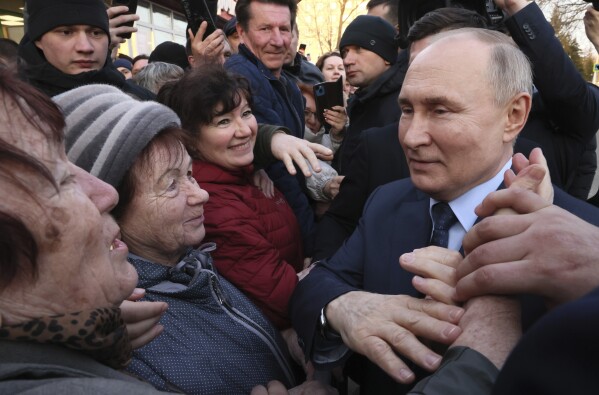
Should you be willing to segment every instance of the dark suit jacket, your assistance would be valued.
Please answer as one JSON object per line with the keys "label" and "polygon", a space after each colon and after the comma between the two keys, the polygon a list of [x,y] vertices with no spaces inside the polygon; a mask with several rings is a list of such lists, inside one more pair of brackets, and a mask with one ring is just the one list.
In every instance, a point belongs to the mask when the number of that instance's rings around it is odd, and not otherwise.
{"label": "dark suit jacket", "polygon": [[[559,187],[585,200],[592,183],[595,165],[591,164],[594,155],[587,152],[584,157],[592,157],[584,163],[579,163],[586,147],[599,128],[599,88],[584,81],[554,35],[551,27],[536,4],[532,3],[507,21],[507,25],[523,52],[527,54],[534,66],[534,82],[540,92],[534,94],[531,114],[516,143],[515,151],[528,155],[534,147],[541,147],[547,160],[552,182]],[[409,176],[409,171],[398,139],[397,130],[398,122],[381,128],[372,128],[362,133],[362,139],[337,196],[317,226],[313,258],[317,260],[330,257],[353,232],[361,215],[367,198],[377,186]],[[577,171],[589,166],[590,179],[577,176]]]}
{"label": "dark suit jacket", "polygon": [[[315,338],[320,336],[316,330],[321,309],[332,300],[345,293],[355,290],[362,290],[383,294],[401,294],[420,296],[411,283],[413,275],[403,270],[398,261],[401,254],[427,246],[432,230],[432,225],[429,213],[429,196],[416,189],[410,179],[403,179],[377,188],[369,198],[358,226],[352,235],[333,257],[316,266],[308,276],[298,283],[290,304],[290,311],[293,325],[304,345],[306,355],[311,357],[314,353]],[[556,188],[554,203],[563,208],[594,224],[599,225],[599,210],[592,206],[571,196]],[[366,387],[366,393],[397,393],[402,389],[373,364],[368,362],[363,383]]]}

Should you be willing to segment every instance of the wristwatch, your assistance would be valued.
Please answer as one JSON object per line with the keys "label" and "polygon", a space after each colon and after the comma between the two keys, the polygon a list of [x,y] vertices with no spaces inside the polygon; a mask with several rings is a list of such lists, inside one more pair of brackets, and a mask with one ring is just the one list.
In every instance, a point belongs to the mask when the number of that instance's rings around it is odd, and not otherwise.
{"label": "wristwatch", "polygon": [[319,329],[321,336],[327,340],[337,340],[341,339],[341,335],[330,326],[326,317],[325,310],[328,305],[325,305],[321,310],[319,322]]}

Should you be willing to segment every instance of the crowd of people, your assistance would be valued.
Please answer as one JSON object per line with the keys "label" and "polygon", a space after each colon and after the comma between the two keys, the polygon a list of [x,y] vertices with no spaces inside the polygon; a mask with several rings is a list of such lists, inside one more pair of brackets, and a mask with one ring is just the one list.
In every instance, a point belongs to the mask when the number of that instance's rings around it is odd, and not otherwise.
{"label": "crowd of people", "polygon": [[[165,41],[150,54],[130,58],[117,52],[125,34],[137,31],[130,23],[140,18],[122,6],[106,7],[102,0],[26,0],[26,32],[20,43],[0,41],[0,289],[0,393],[193,394],[534,394],[595,393],[597,388],[599,311],[599,196],[589,197],[597,167],[595,135],[599,129],[599,89],[580,76],[537,4],[525,0],[494,0],[506,18],[500,26],[484,15],[460,6],[433,9],[410,26],[406,48],[400,48],[398,0],[369,0],[367,15],[359,15],[343,30],[337,50],[323,54],[314,65],[300,53],[296,0],[236,0],[235,17],[209,35],[204,21],[196,32],[189,29],[187,46]],[[599,48],[599,12],[590,5],[584,17],[587,37]],[[343,101],[320,109],[318,95],[323,82],[337,87]]]}

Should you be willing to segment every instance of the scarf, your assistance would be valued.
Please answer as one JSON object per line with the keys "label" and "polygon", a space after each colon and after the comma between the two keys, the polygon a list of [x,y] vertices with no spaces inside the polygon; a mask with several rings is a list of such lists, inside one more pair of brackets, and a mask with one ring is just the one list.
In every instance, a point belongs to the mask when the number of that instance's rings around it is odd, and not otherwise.
{"label": "scarf", "polygon": [[27,322],[13,325],[0,326],[0,340],[25,341],[59,345],[79,351],[104,364],[115,369],[122,369],[129,363],[132,353],[132,349],[124,322],[119,308],[102,308],[52,316],[37,318]]}

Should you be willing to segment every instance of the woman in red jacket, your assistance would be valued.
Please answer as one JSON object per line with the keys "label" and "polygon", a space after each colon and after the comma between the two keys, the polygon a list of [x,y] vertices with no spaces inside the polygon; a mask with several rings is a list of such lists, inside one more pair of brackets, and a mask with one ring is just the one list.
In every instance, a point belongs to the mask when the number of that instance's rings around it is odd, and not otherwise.
{"label": "woman in red jacket", "polygon": [[288,302],[298,280],[298,274],[303,268],[303,258],[299,225],[293,212],[280,192],[273,188],[272,193],[263,191],[254,185],[252,178],[255,170],[252,164],[254,158],[253,151],[256,139],[257,122],[251,110],[252,100],[248,81],[243,77],[232,74],[217,66],[204,66],[190,72],[171,88],[166,104],[175,110],[181,119],[183,128],[189,131],[190,147],[194,148],[193,176],[210,195],[205,212],[206,241],[216,242],[218,248],[213,254],[215,264],[221,274],[245,293],[280,330],[290,326],[287,310]]}

